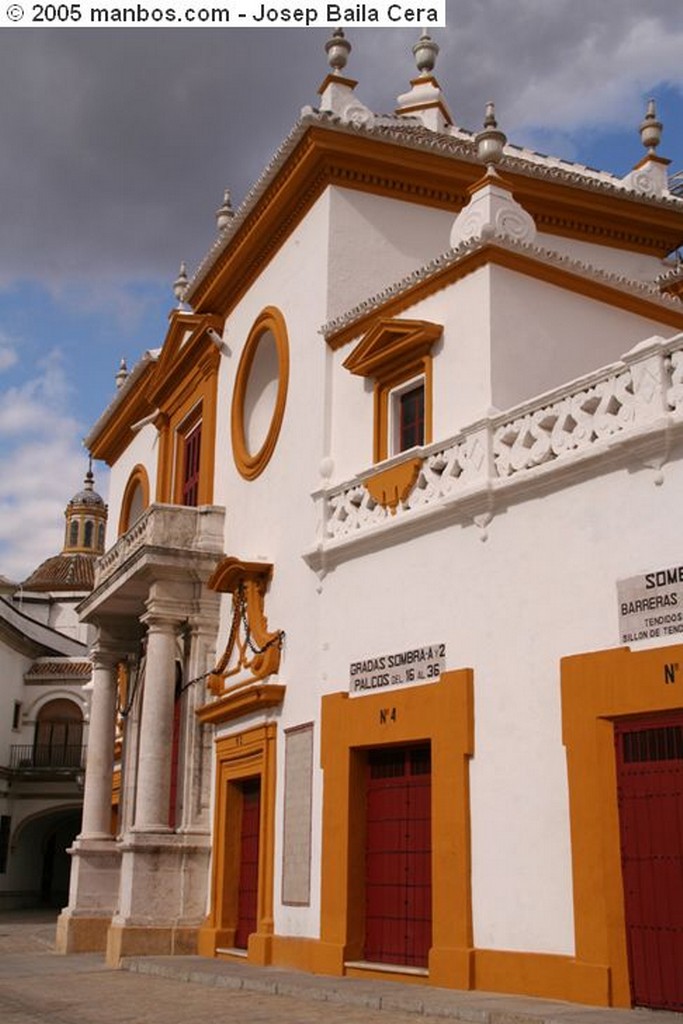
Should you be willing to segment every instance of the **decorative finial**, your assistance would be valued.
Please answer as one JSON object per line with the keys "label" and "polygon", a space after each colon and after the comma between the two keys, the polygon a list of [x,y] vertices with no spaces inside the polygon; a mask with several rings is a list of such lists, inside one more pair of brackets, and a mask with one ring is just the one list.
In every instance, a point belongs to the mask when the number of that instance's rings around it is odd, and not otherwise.
{"label": "decorative finial", "polygon": [[325,44],[325,50],[327,54],[329,66],[331,67],[334,74],[340,74],[347,63],[348,56],[352,48],[350,42],[346,39],[342,28],[338,28],[334,30],[331,38]]}
{"label": "decorative finial", "polygon": [[648,103],[644,120],[641,123],[639,128],[642,144],[650,153],[654,153],[661,140],[663,126],[661,121],[657,120],[655,101],[652,97]]}
{"label": "decorative finial", "polygon": [[222,204],[216,212],[216,218],[218,231],[222,233],[228,226],[234,216],[234,212],[231,201],[231,193],[230,189],[225,189]]}
{"label": "decorative finial", "polygon": [[495,115],[495,105],[492,101],[486,104],[486,113],[484,121],[484,130],[478,133],[475,137],[478,158],[490,168],[500,162],[507,139],[505,133],[499,129]]}
{"label": "decorative finial", "polygon": [[181,262],[178,276],[173,284],[173,291],[176,299],[178,300],[179,306],[181,306],[183,302],[185,293],[188,283],[186,262]]}
{"label": "decorative finial", "polygon": [[423,29],[422,34],[417,43],[413,45],[412,50],[418,70],[421,76],[426,76],[430,75],[434,68],[439,51],[439,47],[437,43],[432,40],[427,31]]}
{"label": "decorative finial", "polygon": [[129,373],[125,358],[122,357],[119,368],[115,376],[116,389],[120,389],[128,378]]}
{"label": "decorative finial", "polygon": [[88,469],[85,475],[84,482],[84,489],[91,492],[94,488],[94,475],[92,469],[92,455],[89,454]]}

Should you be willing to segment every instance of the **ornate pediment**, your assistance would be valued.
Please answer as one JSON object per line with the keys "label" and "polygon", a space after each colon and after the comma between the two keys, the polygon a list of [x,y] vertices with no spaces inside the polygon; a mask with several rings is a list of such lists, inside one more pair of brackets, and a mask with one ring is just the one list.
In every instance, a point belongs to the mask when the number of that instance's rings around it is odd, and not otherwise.
{"label": "ornate pediment", "polygon": [[223,327],[223,319],[215,315],[193,313],[175,309],[170,315],[169,325],[153,378],[147,389],[148,397],[151,403],[165,410],[180,388],[186,388],[193,379],[216,371],[220,358],[218,343]]}
{"label": "ornate pediment", "polygon": [[344,362],[344,367],[356,375],[380,379],[393,373],[404,366],[427,355],[433,344],[442,334],[442,325],[427,321],[389,318],[381,318],[370,328]]}

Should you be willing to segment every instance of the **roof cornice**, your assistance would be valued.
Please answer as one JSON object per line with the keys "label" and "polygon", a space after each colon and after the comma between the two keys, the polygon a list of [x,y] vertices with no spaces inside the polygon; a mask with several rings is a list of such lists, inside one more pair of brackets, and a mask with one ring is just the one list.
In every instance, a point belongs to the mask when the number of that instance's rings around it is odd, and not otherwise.
{"label": "roof cornice", "polygon": [[485,265],[498,265],[557,286],[618,307],[632,313],[683,330],[683,305],[677,298],[661,293],[658,282],[645,283],[602,270],[582,261],[533,244],[519,242],[506,236],[485,239],[474,238],[443,254],[324,325],[321,332],[332,349],[337,349],[363,334],[378,317],[393,317],[436,292]]}
{"label": "roof cornice", "polygon": [[[309,111],[294,127],[244,201],[227,230],[219,236],[188,285],[186,300],[199,312],[229,312],[325,188],[331,184],[458,212],[469,198],[467,190],[482,173],[471,134],[458,129],[438,134],[407,118],[377,117],[370,124],[345,123],[333,114]],[[663,257],[683,242],[683,201],[675,196],[655,197],[629,190],[618,178],[577,165],[563,163],[508,145],[501,165],[516,197],[535,219],[538,230]]]}

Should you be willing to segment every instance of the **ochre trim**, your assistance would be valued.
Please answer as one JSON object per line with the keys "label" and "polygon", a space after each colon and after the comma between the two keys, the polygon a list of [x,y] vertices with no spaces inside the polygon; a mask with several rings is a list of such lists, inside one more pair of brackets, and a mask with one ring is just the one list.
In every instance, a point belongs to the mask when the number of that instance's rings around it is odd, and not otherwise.
{"label": "ochre trim", "polygon": [[[621,863],[613,720],[624,716],[668,711],[681,708],[680,686],[666,684],[665,666],[683,662],[683,645],[634,652],[625,648],[563,658],[561,671],[563,738],[567,752],[577,964],[609,971],[610,1005],[631,1006]],[[580,994],[569,998],[594,1001]]]}
{"label": "ochre trim", "polygon": [[660,301],[614,287],[605,281],[593,279],[535,256],[509,250],[492,241],[476,251],[463,257],[458,263],[446,267],[425,280],[409,286],[356,320],[327,335],[327,343],[335,350],[356,339],[371,329],[376,320],[393,318],[442,289],[487,265],[496,265],[545,282],[679,330],[683,330],[683,308],[662,305]]}
{"label": "ochre trim", "polygon": [[329,73],[325,78],[318,89],[318,94],[322,95],[328,86],[332,84],[345,86],[349,88],[353,91],[358,84],[357,80],[350,79],[334,73]]}
{"label": "ochre trim", "polygon": [[[275,307],[266,307],[259,315],[251,329],[239,362],[234,387],[231,414],[232,443],[234,460],[238,470],[245,479],[253,480],[263,472],[273,454],[283,421],[287,396],[289,373],[289,346],[286,324],[283,314]],[[247,446],[244,421],[246,397],[250,374],[260,341],[266,330],[271,332],[275,342],[278,361],[278,386],[275,404],[269,428],[261,448],[256,452],[250,452]]]}
{"label": "ochre trim", "polygon": [[321,937],[316,969],[323,973],[343,974],[345,960],[360,960],[364,939],[364,748],[430,740],[432,756],[432,888],[435,895],[432,919],[433,944],[429,957],[429,984],[468,989],[472,982],[472,938],[470,873],[469,757],[473,754],[473,694],[471,669],[444,673],[437,683],[351,699],[347,693],[330,694],[322,698],[321,758],[324,775],[322,834]]}
{"label": "ochre trim", "polygon": [[144,465],[138,464],[133,469],[127,481],[122,500],[118,528],[118,536],[124,534],[131,527],[130,516],[131,507],[136,488],[140,487],[142,494],[142,506],[143,510],[147,508],[150,502],[150,488],[148,475]]}
{"label": "ochre trim", "polygon": [[[338,186],[450,211],[454,216],[467,201],[466,189],[481,173],[481,164],[432,151],[424,151],[333,128],[312,124],[293,148],[278,173],[240,225],[227,246],[187,298],[199,312],[220,310],[224,316],[232,309],[328,186]],[[663,257],[680,245],[683,234],[683,212],[569,183],[506,171],[518,200],[533,217],[539,230]]]}
{"label": "ochre trim", "polygon": [[276,727],[273,722],[264,724],[218,740],[216,744],[216,796],[214,813],[211,910],[198,935],[198,951],[200,955],[215,956],[217,947],[233,946],[237,923],[238,873],[241,812],[241,795],[239,783],[256,777],[260,779],[260,813],[257,918],[257,930],[248,939],[247,959],[252,963],[268,964],[272,957],[273,919],[273,879],[275,828]]}
{"label": "ochre trim", "polygon": [[150,361],[142,371],[134,387],[120,400],[120,404],[106,419],[96,437],[91,440],[90,451],[93,458],[105,461],[109,466],[113,465],[125,450],[135,436],[132,426],[152,414],[154,410],[148,399],[146,387],[156,371],[156,362]]}
{"label": "ochre trim", "polygon": [[249,679],[241,680],[239,685],[265,679],[279,670],[283,633],[279,631],[270,632],[264,610],[265,595],[273,573],[273,566],[269,563],[245,562],[233,557],[227,557],[221,561],[208,581],[208,587],[218,592],[233,594],[229,632],[225,650],[219,659],[209,681],[209,689],[216,697],[224,693],[226,680],[239,674],[248,673]]}
{"label": "ochre trim", "polygon": [[580,963],[572,957],[537,953],[476,949],[474,956],[474,986],[477,990],[571,1001],[600,1006],[610,1005],[610,982],[608,969],[601,965]]}
{"label": "ochre trim", "polygon": [[389,508],[394,515],[399,502],[405,501],[412,490],[418,477],[423,460],[420,456],[397,464],[379,472],[364,481],[364,485],[373,499],[384,508]]}
{"label": "ochre trim", "polygon": [[[217,724],[235,720],[249,714],[280,706],[284,699],[286,688],[283,684],[268,683],[258,684],[250,682],[246,684],[238,684],[228,690],[218,699],[196,709],[195,713],[202,724]],[[219,677],[221,687],[224,679]]]}
{"label": "ochre trim", "polygon": [[633,167],[633,171],[637,170],[650,163],[655,163],[664,166],[668,166],[672,163],[670,159],[661,157],[654,153],[649,152]]}

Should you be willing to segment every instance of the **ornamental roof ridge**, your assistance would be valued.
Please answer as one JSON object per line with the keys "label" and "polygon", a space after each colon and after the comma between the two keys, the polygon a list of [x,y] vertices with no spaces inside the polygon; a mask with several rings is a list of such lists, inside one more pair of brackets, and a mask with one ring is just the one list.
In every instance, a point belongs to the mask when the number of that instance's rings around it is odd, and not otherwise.
{"label": "ornamental roof ridge", "polygon": [[157,362],[162,348],[147,349],[130,371],[122,385],[118,388],[110,402],[90,429],[82,441],[85,448],[89,449],[94,439],[117,407],[123,403],[126,397],[133,388],[146,367],[151,362]]}
{"label": "ornamental roof ridge", "polygon": [[508,236],[472,237],[453,249],[447,250],[404,277],[357,304],[349,310],[325,323],[318,331],[326,338],[351,325],[412,286],[429,280],[449,267],[456,266],[466,258],[490,245],[527,255],[565,270],[619,289],[630,294],[635,291],[665,306],[681,307],[680,299],[660,291],[660,278],[647,282],[635,280],[626,275],[604,270],[590,263],[529,242],[523,242]]}
{"label": "ornamental roof ridge", "polygon": [[[191,305],[194,293],[213,266],[218,256],[230,246],[232,239],[309,127],[315,125],[327,126],[337,132],[389,141],[412,149],[434,151],[479,165],[474,133],[452,125],[446,132],[437,132],[424,126],[418,118],[393,115],[376,115],[369,121],[345,121],[333,112],[304,107],[298,120],[278,147],[264,169],[245,195],[229,225],[213,242],[190,278],[185,291],[184,300]],[[499,168],[530,177],[535,177],[656,207],[680,208],[683,204],[683,198],[672,194],[660,196],[639,192],[611,173],[544,154],[507,142]]]}

